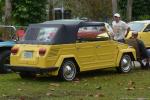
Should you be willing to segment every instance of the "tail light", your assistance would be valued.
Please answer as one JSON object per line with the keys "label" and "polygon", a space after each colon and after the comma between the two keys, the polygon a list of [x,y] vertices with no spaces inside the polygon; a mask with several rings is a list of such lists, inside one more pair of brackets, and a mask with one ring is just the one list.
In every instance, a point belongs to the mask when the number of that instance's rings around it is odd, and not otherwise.
{"label": "tail light", "polygon": [[40,56],[44,56],[46,52],[46,49],[44,48],[40,48],[39,50],[39,54]]}
{"label": "tail light", "polygon": [[15,47],[11,49],[11,53],[14,55],[16,55],[18,53],[19,49],[18,47]]}

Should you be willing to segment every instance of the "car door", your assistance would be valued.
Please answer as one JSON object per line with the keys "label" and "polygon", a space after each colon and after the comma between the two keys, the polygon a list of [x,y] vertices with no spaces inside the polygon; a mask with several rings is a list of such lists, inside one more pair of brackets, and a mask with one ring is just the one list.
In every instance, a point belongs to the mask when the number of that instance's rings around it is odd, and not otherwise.
{"label": "car door", "polygon": [[147,26],[144,30],[143,32],[139,32],[139,37],[138,35],[139,39],[141,39],[143,41],[146,46],[146,47],[150,47],[150,24],[148,25]]}
{"label": "car door", "polygon": [[99,37],[99,42],[98,42],[95,44],[96,48],[96,55],[98,63],[98,67],[102,68],[113,67],[116,65],[116,60],[118,52],[118,47],[116,41],[110,40],[110,39],[107,33],[102,33],[104,34],[101,34],[97,37]]}
{"label": "car door", "polygon": [[[96,28],[94,26],[94,28],[91,26],[86,26],[88,27],[83,27],[79,28],[79,30],[77,34],[78,34],[77,36],[78,40],[77,38],[76,49],[76,53],[78,61],[80,66],[80,70],[92,70],[96,65],[97,67],[96,57],[95,52],[96,48],[95,47],[95,43],[96,43],[94,39],[96,38],[95,34],[96,30],[95,32]],[[94,38],[92,37],[95,36]]]}
{"label": "car door", "polygon": [[82,43],[76,43],[76,53],[78,61],[80,65],[80,69],[83,70],[81,69],[86,70],[91,70],[94,68],[91,68],[97,65],[96,63],[95,50],[95,43],[93,42],[84,42]]}

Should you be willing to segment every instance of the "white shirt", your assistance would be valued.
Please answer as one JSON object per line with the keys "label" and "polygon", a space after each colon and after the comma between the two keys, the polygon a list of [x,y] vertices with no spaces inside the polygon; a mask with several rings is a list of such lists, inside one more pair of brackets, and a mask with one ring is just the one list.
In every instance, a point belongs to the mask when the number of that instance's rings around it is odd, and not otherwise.
{"label": "white shirt", "polygon": [[112,26],[114,33],[114,40],[120,40],[125,38],[126,32],[129,26],[124,22],[120,20],[117,24],[116,21],[114,21],[112,22]]}

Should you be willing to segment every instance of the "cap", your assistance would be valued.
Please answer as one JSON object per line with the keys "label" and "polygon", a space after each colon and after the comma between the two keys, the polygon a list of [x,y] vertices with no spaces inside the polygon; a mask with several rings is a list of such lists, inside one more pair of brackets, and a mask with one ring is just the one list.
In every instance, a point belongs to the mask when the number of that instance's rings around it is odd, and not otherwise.
{"label": "cap", "polygon": [[115,13],[114,16],[115,17],[120,17],[120,14],[119,13]]}
{"label": "cap", "polygon": [[136,31],[132,31],[133,36],[134,35],[137,35],[139,33]]}

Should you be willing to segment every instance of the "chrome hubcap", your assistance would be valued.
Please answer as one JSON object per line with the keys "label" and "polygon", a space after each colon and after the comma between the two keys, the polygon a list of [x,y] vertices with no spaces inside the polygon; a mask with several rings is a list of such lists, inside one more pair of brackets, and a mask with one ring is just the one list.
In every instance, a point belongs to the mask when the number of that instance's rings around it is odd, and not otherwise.
{"label": "chrome hubcap", "polygon": [[69,62],[67,62],[64,66],[63,72],[64,76],[67,80],[72,80],[75,76],[76,73],[75,66],[73,63]]}
{"label": "chrome hubcap", "polygon": [[73,72],[72,71],[70,66],[66,66],[64,70],[65,75],[69,75]]}
{"label": "chrome hubcap", "polygon": [[121,66],[124,71],[127,72],[130,70],[131,65],[131,61],[130,57],[126,56],[124,56],[123,60],[122,58]]}

